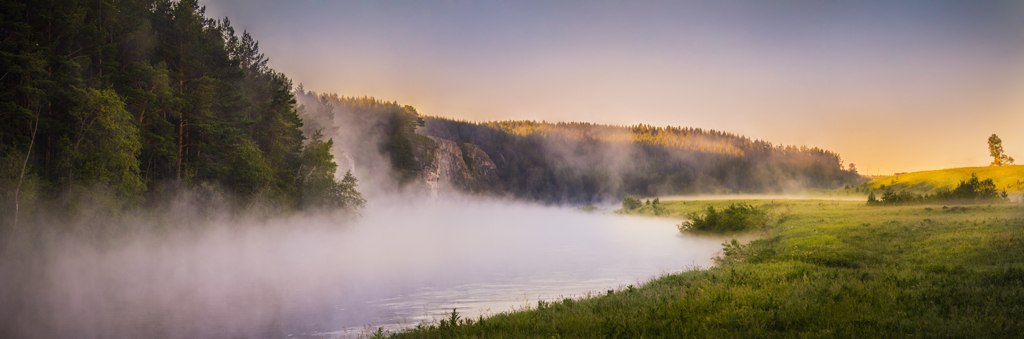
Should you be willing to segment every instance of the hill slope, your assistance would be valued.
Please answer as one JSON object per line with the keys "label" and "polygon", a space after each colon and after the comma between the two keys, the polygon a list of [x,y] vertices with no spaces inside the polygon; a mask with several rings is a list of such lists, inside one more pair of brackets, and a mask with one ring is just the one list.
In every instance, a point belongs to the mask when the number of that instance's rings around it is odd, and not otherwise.
{"label": "hill slope", "polygon": [[590,202],[611,199],[616,200],[627,194],[647,196],[680,194],[793,192],[808,189],[833,188],[862,182],[856,171],[847,170],[838,154],[820,148],[785,146],[719,131],[682,127],[658,127],[647,125],[615,126],[578,122],[553,123],[530,121],[504,121],[476,123],[426,116],[424,126],[416,131],[428,136],[452,141],[458,145],[469,145],[486,153],[496,169],[497,191],[517,197],[552,202]]}
{"label": "hill slope", "polygon": [[413,107],[367,97],[357,98],[307,91],[301,87],[295,92],[306,133],[319,130],[335,141],[334,155],[360,179],[366,192],[388,192],[411,185],[425,188],[434,193],[451,189],[555,203],[586,203],[619,199],[628,194],[645,196],[711,193],[772,193],[816,189],[829,189],[863,183],[862,176],[844,166],[839,154],[819,148],[778,145],[726,132],[686,127],[657,127],[648,125],[616,126],[577,122],[554,123],[531,121],[468,122],[439,117],[422,117]]}
{"label": "hill slope", "polygon": [[968,180],[973,172],[981,179],[991,178],[999,190],[1005,190],[1009,193],[1024,193],[1024,165],[1010,165],[1003,166],[967,167],[915,172],[877,178],[865,184],[868,189],[878,189],[883,185],[901,189],[910,190],[920,193],[932,193],[943,188],[953,189],[961,180]]}

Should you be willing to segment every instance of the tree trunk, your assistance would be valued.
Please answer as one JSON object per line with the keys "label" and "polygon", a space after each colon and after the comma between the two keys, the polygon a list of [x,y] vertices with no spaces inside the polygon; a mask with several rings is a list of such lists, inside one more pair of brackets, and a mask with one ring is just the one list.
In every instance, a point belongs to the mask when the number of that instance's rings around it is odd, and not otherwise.
{"label": "tree trunk", "polygon": [[[183,108],[179,113],[178,140],[177,158],[176,171],[176,179],[180,182],[182,178],[181,174],[182,170],[184,146],[184,137],[185,117],[185,113]],[[179,92],[184,96],[184,80],[180,78],[179,83]]]}
{"label": "tree trunk", "polygon": [[34,142],[36,137],[41,114],[37,112],[36,118],[33,124],[29,146],[22,165],[14,194],[14,202],[15,208],[12,226],[16,228],[19,220],[20,204],[20,192],[27,170],[27,166],[34,147]]}
{"label": "tree trunk", "polygon": [[183,152],[183,141],[184,119],[184,113],[180,112],[179,118],[178,135],[177,161],[176,168],[176,178],[179,182],[181,179],[182,164]]}

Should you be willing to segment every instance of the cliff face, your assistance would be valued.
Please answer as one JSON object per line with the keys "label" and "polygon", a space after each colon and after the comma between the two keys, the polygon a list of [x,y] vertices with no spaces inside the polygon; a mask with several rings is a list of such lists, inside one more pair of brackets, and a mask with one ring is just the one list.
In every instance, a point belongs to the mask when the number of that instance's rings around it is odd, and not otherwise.
{"label": "cliff face", "polygon": [[497,172],[497,167],[488,154],[479,147],[470,143],[463,143],[462,148],[463,159],[469,170],[473,185],[469,187],[471,191],[494,191],[498,188],[499,178]]}
{"label": "cliff face", "polygon": [[424,145],[430,149],[418,153],[422,155],[417,157],[420,167],[418,178],[430,193],[435,195],[454,190],[472,192],[488,192],[495,191],[498,183],[496,166],[488,155],[478,147],[469,143],[460,145],[450,140],[436,137],[429,137],[434,145]]}

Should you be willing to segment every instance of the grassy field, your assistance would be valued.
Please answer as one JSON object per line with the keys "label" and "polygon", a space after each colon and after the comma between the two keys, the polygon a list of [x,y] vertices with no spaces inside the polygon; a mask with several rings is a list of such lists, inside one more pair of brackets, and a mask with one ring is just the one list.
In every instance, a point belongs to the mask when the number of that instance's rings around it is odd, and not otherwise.
{"label": "grassy field", "polygon": [[998,190],[1005,190],[1009,193],[1016,194],[1024,193],[1024,165],[1010,165],[1003,166],[968,167],[916,172],[902,174],[878,178],[866,183],[867,187],[873,189],[878,189],[881,185],[892,186],[898,189],[908,189],[922,194],[935,193],[938,189],[945,188],[953,189],[960,181],[968,179],[974,172],[981,180],[992,178]]}
{"label": "grassy field", "polygon": [[[955,206],[929,205],[899,206],[867,206],[862,202],[811,200],[745,200],[753,205],[770,205],[776,222],[761,238],[746,245],[728,247],[718,267],[665,276],[638,287],[631,287],[593,298],[542,303],[528,310],[497,315],[486,319],[454,319],[393,335],[399,337],[478,337],[495,338],[546,337],[724,337],[803,336],[878,337],[910,336],[949,337],[1004,337],[1024,334],[1024,223],[1024,208],[1014,204]],[[663,201],[663,214],[681,217],[711,204],[722,207],[737,201]],[[652,213],[647,206],[632,213]]]}

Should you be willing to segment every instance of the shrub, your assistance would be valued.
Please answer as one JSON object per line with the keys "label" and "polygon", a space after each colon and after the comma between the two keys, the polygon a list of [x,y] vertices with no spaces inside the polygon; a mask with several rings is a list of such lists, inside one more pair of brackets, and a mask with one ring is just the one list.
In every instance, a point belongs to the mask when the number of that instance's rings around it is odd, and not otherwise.
{"label": "shrub", "polygon": [[665,214],[666,210],[665,207],[660,204],[660,202],[659,198],[655,198],[651,203],[650,205],[655,215],[658,216]]}
{"label": "shrub", "polygon": [[768,220],[768,215],[767,210],[762,207],[756,207],[752,205],[744,203],[735,203],[723,209],[717,209],[713,206],[708,206],[703,213],[695,213],[690,215],[690,220],[686,221],[679,225],[679,230],[684,231],[719,232],[735,232],[763,228],[767,226]]}
{"label": "shrub", "polygon": [[622,206],[623,210],[633,210],[638,208],[642,206],[641,200],[634,196],[626,196],[622,202]]}
{"label": "shrub", "polygon": [[898,191],[891,188],[888,188],[883,192],[881,200],[883,204],[895,204],[908,203],[917,201],[924,200],[923,196],[908,191],[902,190]]}
{"label": "shrub", "polygon": [[923,195],[904,190],[896,190],[891,187],[882,186],[883,191],[880,201],[875,198],[874,192],[870,193],[867,201],[869,205],[880,204],[901,204],[919,202],[950,201],[984,201],[1004,199],[1008,196],[1005,191],[998,191],[992,179],[986,179],[982,180],[972,173],[971,178],[967,180],[961,180],[957,186],[953,189],[943,189],[934,194],[929,194]]}
{"label": "shrub", "polygon": [[972,172],[970,179],[960,181],[957,187],[952,190],[944,190],[935,195],[938,200],[993,200],[1005,197],[997,190],[996,186],[991,178],[981,180]]}

